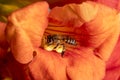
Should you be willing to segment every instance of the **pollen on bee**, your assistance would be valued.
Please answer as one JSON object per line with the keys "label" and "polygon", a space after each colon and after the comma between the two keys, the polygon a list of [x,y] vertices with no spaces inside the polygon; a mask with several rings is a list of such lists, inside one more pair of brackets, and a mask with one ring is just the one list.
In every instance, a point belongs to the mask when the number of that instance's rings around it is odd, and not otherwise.
{"label": "pollen on bee", "polygon": [[63,52],[65,48],[63,44],[60,44],[55,48],[56,52],[60,53],[64,53]]}
{"label": "pollen on bee", "polygon": [[48,51],[52,51],[54,49],[55,45],[51,45],[45,44],[43,47],[44,49]]}

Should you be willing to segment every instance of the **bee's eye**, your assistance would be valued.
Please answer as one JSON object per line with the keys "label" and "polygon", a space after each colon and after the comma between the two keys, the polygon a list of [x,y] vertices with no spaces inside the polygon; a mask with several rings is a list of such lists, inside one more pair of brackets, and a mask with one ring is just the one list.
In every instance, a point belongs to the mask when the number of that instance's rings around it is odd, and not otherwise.
{"label": "bee's eye", "polygon": [[47,44],[48,42],[49,44],[53,42],[52,36],[50,35],[48,35],[46,39],[47,40]]}

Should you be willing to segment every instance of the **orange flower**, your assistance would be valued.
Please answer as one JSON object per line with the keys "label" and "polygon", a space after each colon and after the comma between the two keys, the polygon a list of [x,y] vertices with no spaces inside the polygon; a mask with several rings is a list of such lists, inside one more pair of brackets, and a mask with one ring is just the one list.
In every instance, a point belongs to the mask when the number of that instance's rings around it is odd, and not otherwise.
{"label": "orange flower", "polygon": [[[18,62],[22,64],[26,64],[26,66],[22,66],[22,68],[20,68],[22,72],[22,73],[26,75],[25,79],[40,80],[94,80],[101,80],[104,78],[105,74],[105,68],[106,68],[105,64],[111,54],[119,36],[120,30],[119,26],[120,24],[120,14],[114,9],[112,9],[101,4],[95,3],[96,2],[86,1],[88,2],[84,2],[81,4],[69,4],[62,7],[57,7],[53,8],[49,13],[48,6],[49,5],[45,2],[37,2],[30,5],[14,12],[8,17],[8,23],[5,29],[5,33],[8,43],[9,43],[11,52],[14,57]],[[42,42],[42,38],[47,34],[54,34],[67,35],[72,37],[77,41],[77,45],[73,47],[73,46],[64,45],[66,46],[66,50],[62,58],[61,55],[56,52],[52,51],[50,52],[40,47]]]}

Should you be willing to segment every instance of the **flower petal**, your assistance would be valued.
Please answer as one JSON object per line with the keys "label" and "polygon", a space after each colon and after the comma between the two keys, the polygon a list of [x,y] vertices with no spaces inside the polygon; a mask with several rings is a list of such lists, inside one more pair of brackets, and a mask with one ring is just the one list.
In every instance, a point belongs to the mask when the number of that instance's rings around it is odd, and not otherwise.
{"label": "flower petal", "polygon": [[94,0],[96,1],[103,4],[116,9],[120,11],[120,0]]}
{"label": "flower petal", "polygon": [[[68,32],[69,33],[71,33],[71,31],[72,29],[73,31],[72,33],[76,35],[73,35],[77,37],[75,38],[78,39],[81,46],[83,46],[93,48],[93,49],[98,56],[105,60],[107,60],[109,57],[117,41],[120,31],[119,27],[120,23],[120,14],[114,9],[112,9],[108,7],[101,4],[97,4],[93,2],[88,1],[78,5],[70,4],[63,7],[57,7],[52,9],[51,12],[49,16],[50,25],[54,26],[54,28],[51,28],[54,30],[55,27],[59,25],[59,27],[62,26],[67,27],[71,29],[70,31],[69,29]],[[106,48],[107,50],[107,51],[105,50]],[[49,30],[49,27],[48,28]]]}
{"label": "flower petal", "polygon": [[118,67],[111,69],[107,69],[105,78],[102,80],[120,80],[120,67]]}
{"label": "flower petal", "polygon": [[[119,39],[116,45],[114,50],[111,55],[111,56],[107,62],[106,73],[105,79],[104,80],[119,80],[120,79],[120,53],[119,55],[120,51],[119,48],[120,50],[120,36]],[[119,78],[119,79],[118,79],[118,78]]]}
{"label": "flower petal", "polygon": [[[88,4],[90,3],[86,2],[88,3],[84,2],[83,3],[79,5],[73,4],[66,5],[63,7],[57,7],[53,8],[51,12],[50,13],[49,18],[50,18],[49,22],[52,23],[58,24],[58,23],[57,23],[59,20],[59,24],[59,25],[66,26],[71,26],[78,27],[82,25],[82,24],[91,20],[94,19],[98,11],[98,6],[92,3]],[[69,25],[72,24],[74,25]],[[94,12],[93,10],[94,8]],[[55,20],[53,21],[51,20]],[[55,23],[54,21],[55,21],[56,21]]]}
{"label": "flower petal", "polygon": [[5,31],[4,33],[6,26],[5,28],[6,24],[1,22],[0,23],[0,59],[7,53],[8,45],[7,41],[5,37]]}
{"label": "flower petal", "polygon": [[[67,79],[74,80],[80,80],[78,79],[85,80],[89,80],[87,79],[91,80],[95,79],[96,80],[102,80],[103,76],[104,76],[105,66],[104,61],[103,61],[95,56],[96,55],[91,54],[92,52],[89,48],[88,50],[84,48],[82,48],[84,49],[79,51],[73,50],[69,51],[65,53],[64,57],[62,57],[54,52],[50,52],[40,49],[37,50],[38,54],[39,53],[38,55],[34,57],[33,61],[29,64],[30,71],[32,76],[35,80],[44,80],[42,79],[49,80],[69,80]],[[73,53],[77,53],[78,54],[73,54]]]}
{"label": "flower petal", "polygon": [[8,40],[9,40],[11,47],[12,52],[14,56],[19,62],[23,63],[27,63],[32,60],[34,51],[35,49],[33,48],[37,47],[36,48],[40,46],[41,42],[41,39],[43,35],[45,29],[47,25],[48,6],[49,5],[45,2],[37,2],[35,3],[34,3],[28,6],[14,12],[8,17],[8,24],[6,30],[6,35]]}
{"label": "flower petal", "polygon": [[3,80],[28,80],[27,77],[26,70],[25,72],[25,67],[26,66],[22,65],[16,61],[13,57],[11,53],[9,53],[3,58],[5,59],[0,60],[0,79]]}
{"label": "flower petal", "polygon": [[119,55],[120,49],[119,51],[120,47],[120,36],[119,39],[114,49],[114,50],[111,55],[108,61],[107,62],[107,69],[115,68],[115,67],[120,65],[120,53]]}

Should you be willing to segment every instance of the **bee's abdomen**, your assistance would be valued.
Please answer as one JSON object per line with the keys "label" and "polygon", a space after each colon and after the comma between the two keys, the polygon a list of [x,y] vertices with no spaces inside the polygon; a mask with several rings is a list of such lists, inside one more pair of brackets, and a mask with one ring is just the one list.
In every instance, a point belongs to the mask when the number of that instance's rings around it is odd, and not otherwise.
{"label": "bee's abdomen", "polygon": [[64,39],[65,43],[73,45],[76,45],[76,40],[68,36],[65,38]]}

